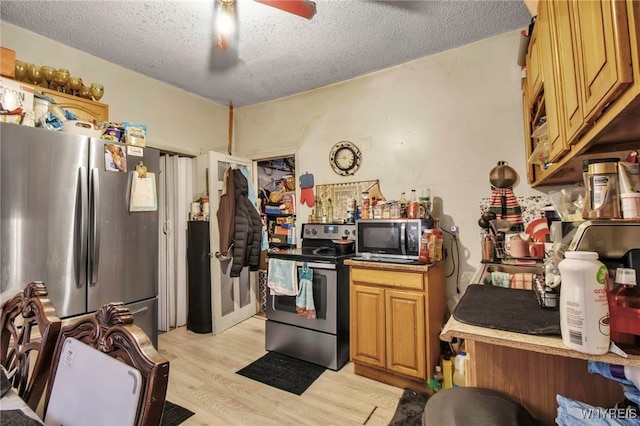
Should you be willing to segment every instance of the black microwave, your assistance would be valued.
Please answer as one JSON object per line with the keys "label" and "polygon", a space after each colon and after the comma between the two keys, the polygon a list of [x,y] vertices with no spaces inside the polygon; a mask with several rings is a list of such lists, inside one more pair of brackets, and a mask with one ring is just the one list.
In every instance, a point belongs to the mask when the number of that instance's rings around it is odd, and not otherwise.
{"label": "black microwave", "polygon": [[364,219],[356,221],[356,254],[361,257],[368,258],[382,258],[416,260],[419,258],[420,246],[421,238],[422,234],[427,227],[427,221],[424,219]]}

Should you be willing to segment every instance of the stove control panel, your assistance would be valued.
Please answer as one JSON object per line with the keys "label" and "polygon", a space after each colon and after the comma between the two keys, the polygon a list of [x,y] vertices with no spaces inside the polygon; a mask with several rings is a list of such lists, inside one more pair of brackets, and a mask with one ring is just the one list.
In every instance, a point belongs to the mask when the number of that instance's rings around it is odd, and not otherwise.
{"label": "stove control panel", "polygon": [[355,224],[328,224],[314,223],[312,224],[303,224],[302,237],[304,239],[312,239],[335,240],[343,239],[356,240],[356,228]]}

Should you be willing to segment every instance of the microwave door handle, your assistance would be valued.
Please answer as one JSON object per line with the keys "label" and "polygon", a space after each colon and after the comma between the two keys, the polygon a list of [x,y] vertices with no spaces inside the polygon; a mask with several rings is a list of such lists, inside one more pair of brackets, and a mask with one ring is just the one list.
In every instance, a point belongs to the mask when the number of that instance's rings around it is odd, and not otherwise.
{"label": "microwave door handle", "polygon": [[406,255],[406,223],[402,223],[401,225],[400,240],[400,244],[401,250],[403,255]]}

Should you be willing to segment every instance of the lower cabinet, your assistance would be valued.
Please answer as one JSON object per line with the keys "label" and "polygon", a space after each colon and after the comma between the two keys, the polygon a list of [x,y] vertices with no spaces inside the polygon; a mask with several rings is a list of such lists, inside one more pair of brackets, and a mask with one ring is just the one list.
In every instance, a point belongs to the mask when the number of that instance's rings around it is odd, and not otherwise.
{"label": "lower cabinet", "polygon": [[351,266],[350,281],[350,350],[355,373],[397,386],[410,388],[423,392],[427,391],[427,382],[437,364],[440,351],[439,335],[445,318],[446,304],[444,266],[442,262],[434,265],[417,266],[384,264],[372,266]]}

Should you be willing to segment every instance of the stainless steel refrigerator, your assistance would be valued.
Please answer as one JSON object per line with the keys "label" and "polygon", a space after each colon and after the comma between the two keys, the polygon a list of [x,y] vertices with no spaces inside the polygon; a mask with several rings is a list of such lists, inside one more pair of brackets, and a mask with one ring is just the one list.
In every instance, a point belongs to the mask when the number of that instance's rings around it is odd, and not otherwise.
{"label": "stainless steel refrigerator", "polygon": [[[159,168],[159,150],[120,144],[108,148],[109,141],[74,134],[0,123],[0,277],[1,289],[22,288],[31,281],[38,280],[45,282],[59,317],[68,318],[96,311],[103,303],[124,302],[134,315],[134,323],[143,328],[157,348],[158,242],[159,241],[158,211],[130,211],[130,196],[133,174],[140,161],[158,178]],[[113,159],[126,157],[126,167],[115,168]]]}

